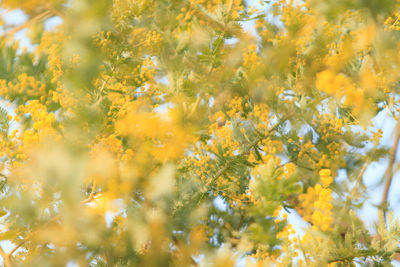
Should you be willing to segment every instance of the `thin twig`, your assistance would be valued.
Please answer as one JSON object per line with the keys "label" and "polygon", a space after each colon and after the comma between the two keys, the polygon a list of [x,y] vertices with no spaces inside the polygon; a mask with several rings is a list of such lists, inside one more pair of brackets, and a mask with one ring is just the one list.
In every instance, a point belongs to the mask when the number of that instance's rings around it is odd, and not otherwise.
{"label": "thin twig", "polygon": [[92,107],[94,107],[98,105],[99,105],[99,104],[103,99],[103,97],[102,92],[103,92],[106,85],[108,81],[108,79],[106,80],[104,80],[102,86],[99,91],[99,96],[98,100],[94,103],[93,102]]}
{"label": "thin twig", "polygon": [[[226,163],[216,174],[213,178],[209,185],[210,187],[213,186],[213,185],[220,176],[225,173],[225,172],[228,168],[228,164]],[[208,190],[205,190],[207,191],[203,193],[198,202],[198,204],[200,203],[206,194]]]}
{"label": "thin twig", "polygon": [[49,18],[54,14],[50,11],[48,10],[40,14],[26,22],[18,26],[13,28],[5,33],[4,35],[12,35],[21,30],[29,26],[35,22]]}
{"label": "thin twig", "polygon": [[3,259],[3,263],[5,267],[9,267],[11,266],[11,262],[10,262],[8,254],[6,253],[5,252],[1,246],[0,247],[0,255]]}
{"label": "thin twig", "polygon": [[354,258],[365,257],[370,257],[378,255],[382,252],[378,251],[375,251],[377,250],[369,249],[371,250],[362,250],[356,251],[353,253],[349,255],[343,256],[339,256],[328,260],[328,263],[343,262],[348,262],[353,261]]}
{"label": "thin twig", "polygon": [[[342,219],[346,217],[345,214],[349,205],[350,205],[351,200],[355,197],[359,187],[362,181],[362,179],[367,168],[369,164],[369,161],[366,161],[362,167],[356,179],[356,183],[352,189],[349,195],[347,196],[346,201],[344,205],[339,214],[341,214],[337,217],[342,220]],[[337,231],[340,225],[338,222],[335,226],[335,232]]]}
{"label": "thin twig", "polygon": [[[35,235],[39,230],[38,228],[37,230],[30,233],[17,245],[6,255],[8,261],[10,261],[10,257],[21,247]],[[45,227],[57,220],[62,216],[58,215],[57,215],[40,227],[41,228]]]}
{"label": "thin twig", "polygon": [[244,218],[246,214],[246,210],[244,210],[241,214],[240,219],[238,225],[236,229],[236,231],[239,231],[242,226],[243,222],[244,222]]}
{"label": "thin twig", "polygon": [[[180,249],[180,245],[178,239],[174,236],[172,236],[172,239],[177,249],[177,252],[181,253],[184,257],[185,255],[185,253],[182,253]],[[192,265],[197,266],[198,266],[198,264],[191,255],[190,257],[190,261]]]}
{"label": "thin twig", "polygon": [[94,180],[92,186],[92,188],[90,194],[83,202],[85,204],[92,201],[94,197],[97,184],[96,180]]}
{"label": "thin twig", "polygon": [[[17,245],[8,253],[4,253],[0,246],[0,255],[2,256],[5,263],[8,262],[10,263],[10,258],[14,253],[28,241],[29,241],[31,237],[35,235],[39,230],[38,228],[37,230],[30,233]],[[94,180],[92,187],[91,192],[87,199],[86,199],[81,203],[85,204],[93,200],[94,197],[97,184]],[[62,216],[58,215],[57,215],[40,227],[41,228],[47,226],[57,220]],[[9,265],[5,265],[6,267],[11,266],[10,264]]]}
{"label": "thin twig", "polygon": [[190,112],[187,117],[190,118],[194,114],[198,107],[202,98],[199,96],[198,97],[196,100],[196,101],[193,106]]}
{"label": "thin twig", "polygon": [[395,162],[396,158],[396,154],[400,138],[400,118],[396,125],[395,132],[394,144],[391,148],[389,156],[389,162],[384,175],[384,179],[386,177],[385,185],[384,188],[382,196],[381,204],[380,206],[383,212],[383,217],[386,224],[386,215],[388,207],[388,196],[390,188],[392,183],[393,175],[393,166]]}

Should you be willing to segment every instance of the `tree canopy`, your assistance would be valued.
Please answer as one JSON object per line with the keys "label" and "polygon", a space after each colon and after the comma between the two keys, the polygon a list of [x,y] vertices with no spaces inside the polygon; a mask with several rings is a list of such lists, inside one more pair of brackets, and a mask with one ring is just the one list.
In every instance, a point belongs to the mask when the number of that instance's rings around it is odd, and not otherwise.
{"label": "tree canopy", "polygon": [[[400,101],[400,2],[396,0],[305,0],[248,1],[236,0],[2,0],[2,34],[0,38],[0,242],[0,254],[4,266],[162,266],[233,266],[239,262],[252,266],[389,266],[400,257],[400,223],[392,212],[394,205],[388,201],[393,178],[399,168],[396,153],[400,137],[399,107]],[[382,185],[381,200],[371,212],[379,215],[374,228],[369,227],[360,212],[370,196],[363,178],[367,168],[377,162],[385,165],[385,171],[377,177]],[[381,142],[383,131],[373,124],[373,119],[382,115],[396,122],[389,146]],[[23,13],[24,22],[16,25],[6,20],[7,12]],[[295,215],[306,226],[299,231],[287,217]],[[30,43],[24,48],[17,39],[21,31]],[[53,18],[61,22],[55,27],[46,26]]]}

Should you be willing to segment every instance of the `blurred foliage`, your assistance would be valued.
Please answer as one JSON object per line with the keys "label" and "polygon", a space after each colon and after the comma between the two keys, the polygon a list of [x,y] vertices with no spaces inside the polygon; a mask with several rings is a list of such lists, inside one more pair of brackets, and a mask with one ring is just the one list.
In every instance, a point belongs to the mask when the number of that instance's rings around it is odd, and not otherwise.
{"label": "blurred foliage", "polygon": [[[0,241],[0,253],[4,266],[65,266],[69,263],[85,266],[232,266],[241,259],[250,266],[388,266],[399,257],[400,222],[392,217],[385,197],[378,208],[380,216],[375,229],[369,229],[357,213],[369,197],[362,179],[366,168],[373,162],[389,159],[388,170],[382,178],[390,186],[396,151],[381,144],[382,131],[372,124],[372,119],[380,113],[397,120],[399,113],[399,87],[400,3],[394,0],[276,1],[247,2],[240,0],[76,0],[70,1],[5,0],[0,3],[4,11],[21,10],[28,18],[20,25],[9,25],[2,19],[3,34],[0,41],[0,176]],[[288,214],[297,214],[308,227],[298,233],[288,221]],[[32,45],[28,48],[22,48],[14,34],[24,30]],[[58,18],[62,23],[50,29],[44,25],[51,18]]]}

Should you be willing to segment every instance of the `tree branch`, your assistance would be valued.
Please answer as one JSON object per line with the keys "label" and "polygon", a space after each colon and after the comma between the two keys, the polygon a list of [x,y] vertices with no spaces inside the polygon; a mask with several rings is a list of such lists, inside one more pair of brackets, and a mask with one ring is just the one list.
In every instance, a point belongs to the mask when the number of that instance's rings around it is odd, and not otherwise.
{"label": "tree branch", "polygon": [[[11,266],[10,261],[10,257],[21,247],[28,241],[29,241],[32,236],[36,234],[39,230],[40,229],[34,230],[36,231],[31,232],[19,243],[8,253],[5,253],[0,246],[0,256],[2,256],[5,263],[8,262],[9,264],[4,266],[7,267]],[[90,195],[83,201],[81,202],[84,204],[89,202],[93,200],[94,197],[97,184],[94,180],[92,187]],[[57,220],[62,216],[58,215],[57,215],[51,219],[39,228],[42,228]]]}
{"label": "tree branch", "polygon": [[350,255],[342,256],[335,257],[329,260],[328,259],[328,263],[342,262],[347,262],[352,261],[355,259],[353,258],[364,257],[369,257],[378,255],[382,253],[381,251],[371,250],[363,250],[357,251]]}
{"label": "tree branch", "polygon": [[54,15],[51,11],[47,10],[48,11],[43,12],[22,24],[18,26],[13,28],[2,35],[4,36],[12,35],[19,31],[24,29],[25,28],[38,21],[44,20],[51,17],[53,15]]}
{"label": "tree branch", "polygon": [[[10,257],[21,247],[28,241],[29,241],[31,237],[35,235],[39,230],[40,229],[36,229],[36,230],[30,233],[17,245],[7,254],[7,258],[9,262],[10,261]],[[62,216],[59,215],[57,215],[51,219],[39,228],[42,228],[49,225],[51,223],[52,223],[57,220]]]}
{"label": "tree branch", "polygon": [[5,252],[1,246],[0,247],[0,255],[3,259],[3,263],[5,267],[10,267],[12,266],[8,255],[9,254],[5,253]]}
{"label": "tree branch", "polygon": [[396,125],[395,130],[395,134],[394,143],[390,150],[389,159],[388,165],[384,174],[384,178],[386,178],[385,185],[383,191],[381,203],[380,207],[383,212],[383,217],[386,224],[386,215],[388,207],[388,196],[390,188],[392,183],[393,175],[393,166],[395,162],[396,158],[396,154],[400,138],[400,120],[399,120]]}
{"label": "tree branch", "polygon": [[84,204],[92,201],[94,197],[97,184],[96,180],[94,180],[92,186],[92,188],[90,194],[83,202]]}
{"label": "tree branch", "polygon": [[[363,165],[361,169],[356,178],[356,182],[349,195],[347,196],[346,201],[344,205],[339,214],[338,219],[342,221],[345,216],[347,209],[348,208],[350,204],[352,199],[355,198],[356,195],[359,187],[362,181],[362,179],[367,168],[369,164],[369,161],[366,161]],[[335,231],[333,232],[336,232],[340,225],[341,224],[337,223],[335,225]]]}

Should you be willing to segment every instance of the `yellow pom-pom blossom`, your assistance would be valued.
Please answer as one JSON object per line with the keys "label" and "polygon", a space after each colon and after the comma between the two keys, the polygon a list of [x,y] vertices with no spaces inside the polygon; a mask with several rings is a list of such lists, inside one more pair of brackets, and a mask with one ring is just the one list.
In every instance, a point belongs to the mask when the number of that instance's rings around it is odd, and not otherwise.
{"label": "yellow pom-pom blossom", "polygon": [[323,231],[327,231],[331,229],[331,224],[333,220],[332,213],[332,191],[329,187],[333,181],[330,169],[321,169],[319,172],[321,184],[317,184],[313,187],[309,187],[305,194],[300,195],[299,199],[302,201],[300,205],[301,207],[300,213],[302,214],[304,219],[312,224],[314,228],[319,229]]}
{"label": "yellow pom-pom blossom", "polygon": [[329,186],[333,181],[333,179],[331,175],[331,171],[328,169],[321,169],[319,173],[321,182],[323,187],[325,188]]}

